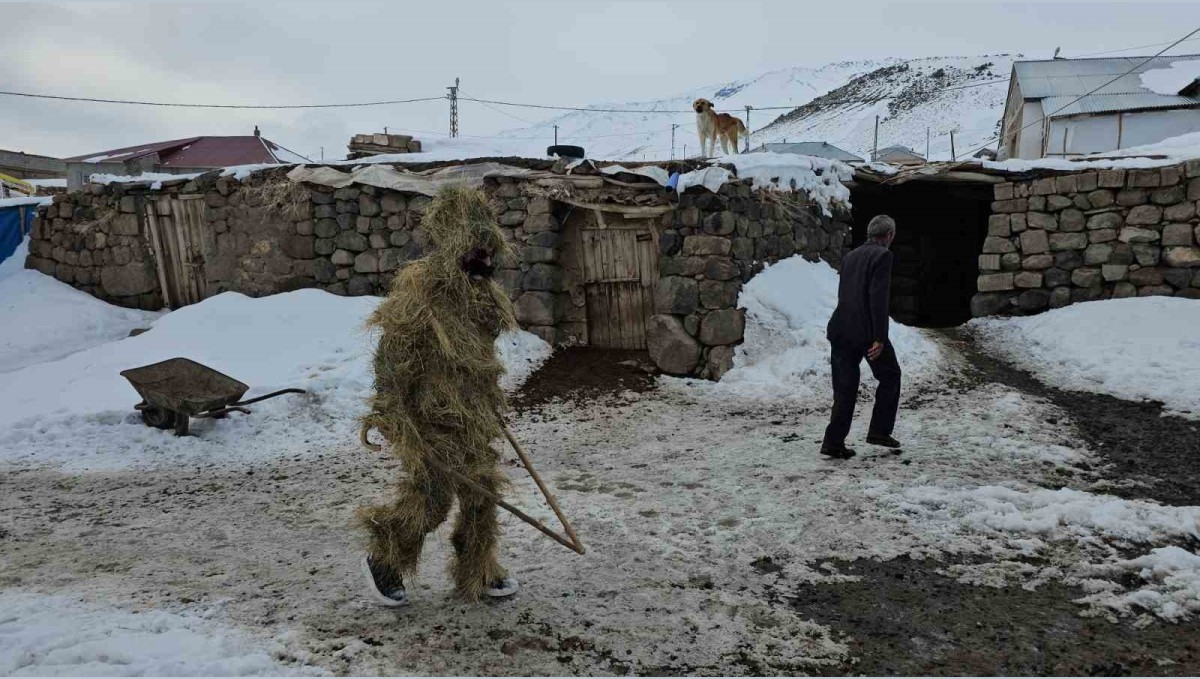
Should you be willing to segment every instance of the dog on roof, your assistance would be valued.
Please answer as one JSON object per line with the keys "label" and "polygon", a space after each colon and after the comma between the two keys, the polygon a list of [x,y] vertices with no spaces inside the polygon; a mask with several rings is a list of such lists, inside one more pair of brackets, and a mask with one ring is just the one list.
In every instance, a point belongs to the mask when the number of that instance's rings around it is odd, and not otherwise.
{"label": "dog on roof", "polygon": [[[745,124],[738,118],[725,113],[716,113],[712,102],[704,98],[699,98],[694,101],[692,106],[697,115],[697,130],[699,134],[702,158],[714,156],[717,139],[719,138],[724,154],[738,153],[738,146],[739,134],[744,135],[748,138],[749,134]],[[706,152],[706,141],[708,144]]]}

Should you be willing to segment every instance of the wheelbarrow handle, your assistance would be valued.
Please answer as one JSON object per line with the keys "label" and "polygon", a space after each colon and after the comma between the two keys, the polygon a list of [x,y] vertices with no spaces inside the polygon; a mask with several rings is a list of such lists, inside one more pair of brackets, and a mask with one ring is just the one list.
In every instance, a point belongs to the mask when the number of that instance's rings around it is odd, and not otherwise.
{"label": "wheelbarrow handle", "polygon": [[292,393],[307,393],[306,390],[297,388],[290,388],[281,390],[251,399],[232,404],[234,406],[242,406],[247,405],[268,399],[285,394]]}
{"label": "wheelbarrow handle", "polygon": [[192,416],[195,418],[208,418],[217,417],[232,412],[239,412],[247,415],[252,414],[250,410],[237,405],[233,405],[217,410],[199,414]]}

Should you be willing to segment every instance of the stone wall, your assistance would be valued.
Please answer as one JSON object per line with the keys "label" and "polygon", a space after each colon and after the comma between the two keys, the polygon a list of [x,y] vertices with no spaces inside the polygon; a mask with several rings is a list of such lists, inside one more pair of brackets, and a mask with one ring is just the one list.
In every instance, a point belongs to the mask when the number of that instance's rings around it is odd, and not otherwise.
{"label": "stone wall", "polygon": [[1200,160],[1154,169],[1103,169],[995,185],[989,228],[979,259],[978,292],[972,300],[972,315],[1025,314],[1090,300],[1157,295],[1200,299]]}
{"label": "stone wall", "polygon": [[734,347],[742,342],[745,324],[744,310],[735,306],[743,285],[770,263],[798,254],[811,261],[824,260],[837,268],[851,241],[851,217],[841,212],[832,218],[821,215],[818,207],[807,204],[804,194],[753,193],[748,182],[725,184],[717,194],[693,189],[680,196],[678,207],[663,216],[663,229],[659,238],[661,278],[656,289],[655,312],[647,329],[650,356],[665,373],[699,376],[717,380],[732,367]]}

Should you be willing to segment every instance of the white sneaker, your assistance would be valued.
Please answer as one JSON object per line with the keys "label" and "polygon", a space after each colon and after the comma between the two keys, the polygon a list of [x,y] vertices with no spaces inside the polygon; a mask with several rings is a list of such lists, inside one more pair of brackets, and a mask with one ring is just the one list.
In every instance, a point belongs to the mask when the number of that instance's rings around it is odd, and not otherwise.
{"label": "white sneaker", "polygon": [[405,606],[409,603],[407,593],[402,578],[390,572],[389,570],[372,563],[369,556],[364,556],[361,562],[361,569],[368,583],[370,595],[378,604],[389,607],[396,607]]}
{"label": "white sneaker", "polygon": [[514,577],[497,578],[490,583],[486,592],[489,597],[496,598],[502,598],[510,596],[516,593],[519,588],[519,583]]}

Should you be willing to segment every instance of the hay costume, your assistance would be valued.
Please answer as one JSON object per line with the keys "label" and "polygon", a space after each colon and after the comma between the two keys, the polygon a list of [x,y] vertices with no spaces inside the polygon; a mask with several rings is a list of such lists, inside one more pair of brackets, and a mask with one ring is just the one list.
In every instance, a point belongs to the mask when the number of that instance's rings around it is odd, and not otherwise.
{"label": "hay costume", "polygon": [[368,567],[378,590],[397,584],[399,596],[405,596],[401,577],[415,573],[425,537],[447,519],[455,496],[459,501],[459,514],[451,539],[456,554],[450,569],[459,595],[468,600],[516,588],[497,560],[497,505],[440,468],[450,468],[496,494],[506,481],[496,466],[500,456],[491,443],[504,434],[500,417],[507,405],[498,381],[504,370],[495,353],[494,340],[503,331],[516,328],[511,302],[490,276],[491,260],[511,253],[482,191],[456,187],[442,190],[430,206],[422,223],[432,244],[432,253],[404,268],[393,281],[390,292],[368,321],[382,333],[374,358],[375,392],[363,424],[363,438],[372,427],[384,436],[405,467],[395,502],[359,510],[360,521],[370,536]]}

